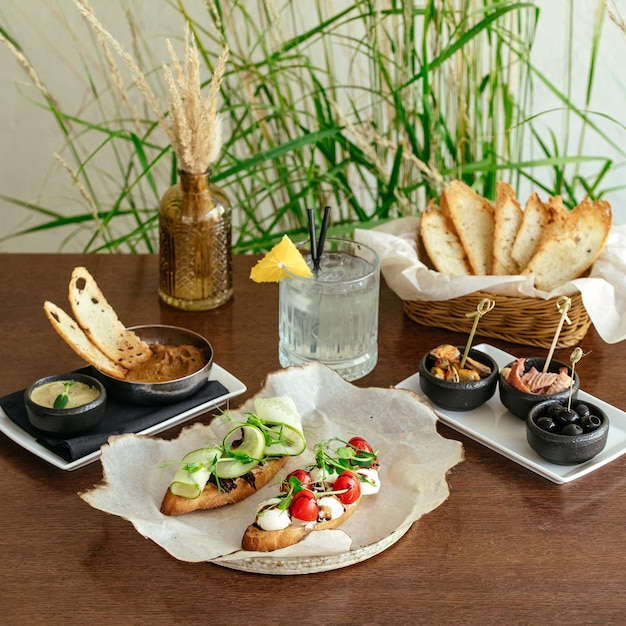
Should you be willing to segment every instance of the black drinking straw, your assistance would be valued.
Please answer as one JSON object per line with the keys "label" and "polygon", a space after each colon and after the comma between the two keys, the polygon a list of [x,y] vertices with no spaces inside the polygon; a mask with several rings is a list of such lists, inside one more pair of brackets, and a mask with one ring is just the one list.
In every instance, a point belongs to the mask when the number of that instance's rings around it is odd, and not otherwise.
{"label": "black drinking straw", "polygon": [[314,211],[311,207],[307,210],[308,212],[308,223],[309,227],[310,247],[311,256],[313,263],[314,269],[317,269],[316,265],[317,259],[316,234],[315,219]]}
{"label": "black drinking straw", "polygon": [[319,270],[320,261],[322,255],[326,237],[326,232],[328,227],[330,215],[330,206],[327,206],[324,213],[322,225],[319,238],[316,244],[315,229],[315,217],[313,209],[307,209],[308,213],[308,219],[310,243],[311,255],[313,263],[313,267],[314,271]]}
{"label": "black drinking straw", "polygon": [[317,262],[314,267],[318,269],[322,254],[323,254],[326,235],[327,230],[329,222],[330,214],[330,206],[326,206],[324,212],[322,225],[318,242],[317,247]]}

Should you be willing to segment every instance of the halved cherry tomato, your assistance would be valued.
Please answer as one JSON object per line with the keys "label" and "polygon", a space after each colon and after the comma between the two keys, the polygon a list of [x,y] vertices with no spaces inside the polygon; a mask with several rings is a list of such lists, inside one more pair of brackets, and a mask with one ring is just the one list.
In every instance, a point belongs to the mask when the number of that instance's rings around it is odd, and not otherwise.
{"label": "halved cherry tomato", "polygon": [[357,501],[361,494],[361,490],[359,478],[352,472],[347,469],[339,474],[333,486],[333,491],[340,491],[341,493],[336,494],[340,501],[344,504],[351,504]]}
{"label": "halved cherry tomato", "polygon": [[374,451],[370,445],[364,438],[360,437],[352,437],[348,442],[349,445],[358,450],[367,451],[365,452],[373,453]]}
{"label": "halved cherry tomato", "polygon": [[356,451],[356,458],[350,460],[350,464],[354,466],[365,467],[369,467],[377,464],[378,460],[373,456],[368,455],[374,455],[374,451],[370,444],[366,440],[361,437],[354,437],[349,440],[348,445]]}
{"label": "halved cherry tomato", "polygon": [[288,474],[285,480],[281,486],[281,491],[285,492],[289,491],[291,481],[289,480],[293,477],[296,478],[300,485],[299,486],[303,489],[311,487],[313,481],[310,473],[303,469],[297,469]]}
{"label": "halved cherry tomato", "polygon": [[319,514],[319,507],[316,498],[311,491],[305,489],[298,492],[294,495],[289,508],[291,516],[301,521],[308,522],[317,521]]}

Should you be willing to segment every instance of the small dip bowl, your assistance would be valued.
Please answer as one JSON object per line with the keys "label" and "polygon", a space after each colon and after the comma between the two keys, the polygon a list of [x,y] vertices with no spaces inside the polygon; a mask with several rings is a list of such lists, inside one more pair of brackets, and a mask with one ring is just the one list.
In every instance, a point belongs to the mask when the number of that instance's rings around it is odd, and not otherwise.
{"label": "small dip bowl", "polygon": [[165,325],[144,325],[129,328],[148,344],[179,345],[191,345],[200,349],[205,359],[205,366],[193,373],[183,377],[161,382],[136,382],[114,378],[95,369],[96,374],[113,397],[125,402],[141,405],[162,405],[177,402],[192,395],[207,383],[213,364],[213,350],[208,340],[193,331],[178,327]]}
{"label": "small dip bowl", "polygon": [[548,400],[534,406],[530,411],[526,421],[526,431],[528,444],[543,458],[553,463],[561,465],[571,465],[583,463],[591,459],[604,449],[608,438],[609,420],[605,412],[595,405],[582,401],[572,401],[571,406],[574,412],[567,413],[567,400],[561,402]]}
{"label": "small dip bowl", "polygon": [[[104,416],[106,401],[106,390],[100,381],[90,376],[80,373],[74,373],[56,374],[39,379],[29,386],[24,395],[27,417],[31,425],[43,432],[61,437],[77,435],[88,431],[98,424]],[[66,390],[68,401],[64,408],[54,408],[54,401],[57,396],[62,395]],[[74,383],[66,388],[65,383]]]}
{"label": "small dip bowl", "polygon": [[[522,391],[510,385],[503,377],[500,372],[499,381],[499,395],[502,403],[513,415],[522,420],[526,419],[530,411],[534,406],[547,400],[560,401],[567,401],[570,393],[568,389],[562,392],[554,394],[535,394]],[[525,372],[534,366],[540,372],[542,371],[546,360],[545,358],[533,357],[526,359]],[[569,375],[572,376],[572,371],[571,367],[564,363],[557,361],[551,360],[548,369],[549,372],[558,373],[561,368],[567,368]],[[574,371],[574,381],[572,389],[572,399],[576,398],[580,385],[580,379]],[[514,362],[510,362],[506,367],[512,366]]]}
{"label": "small dip bowl", "polygon": [[[470,411],[482,405],[494,395],[496,389],[498,377],[498,366],[494,359],[488,355],[476,349],[470,349],[468,356],[473,359],[490,367],[491,372],[488,376],[477,381],[463,382],[446,381],[432,374],[430,370],[436,359],[429,353],[422,358],[419,365],[419,381],[422,392],[433,402],[440,407],[448,410],[459,411]],[[465,349],[464,347],[458,347],[462,355]]]}

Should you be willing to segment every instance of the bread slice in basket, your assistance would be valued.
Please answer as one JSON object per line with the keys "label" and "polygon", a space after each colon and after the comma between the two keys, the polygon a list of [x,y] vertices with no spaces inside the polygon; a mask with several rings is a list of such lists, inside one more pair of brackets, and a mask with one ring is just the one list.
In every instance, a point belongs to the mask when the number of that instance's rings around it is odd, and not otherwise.
{"label": "bread slice in basket", "polygon": [[492,275],[517,275],[520,269],[512,255],[512,250],[519,229],[523,219],[523,211],[516,198],[514,189],[508,184],[504,182],[496,182],[497,195],[494,214],[494,234]]}
{"label": "bread slice in basket", "polygon": [[568,216],[562,228],[543,239],[537,251],[522,272],[523,275],[534,274],[534,282],[537,289],[548,291],[561,284],[579,277],[592,265],[604,247],[609,234],[612,222],[612,211],[609,203],[601,200],[592,201],[588,198],[576,206]]}
{"label": "bread slice in basket", "polygon": [[110,359],[127,369],[131,369],[150,358],[152,353],[150,347],[135,334],[124,326],[87,269],[83,267],[78,267],[73,270],[69,286],[69,298],[73,313],[78,323],[92,342]]}
{"label": "bread slice in basket", "polygon": [[432,264],[437,271],[450,276],[468,276],[472,274],[467,255],[450,219],[440,210],[435,205],[433,201],[422,212],[420,223],[420,237],[426,252]]}
{"label": "bread slice in basket", "polygon": [[547,203],[542,202],[537,193],[532,193],[527,202],[523,214],[523,218],[511,254],[520,269],[525,268],[539,247],[543,238],[549,236],[561,228],[568,216],[568,212],[563,205],[559,196],[551,197]]}
{"label": "bread slice in basket", "polygon": [[457,233],[466,252],[473,274],[478,275],[486,275],[491,273],[493,258],[494,232],[495,227],[494,218],[494,207],[490,202],[482,197],[461,181],[452,181],[444,190],[442,194],[445,198],[444,202]]}

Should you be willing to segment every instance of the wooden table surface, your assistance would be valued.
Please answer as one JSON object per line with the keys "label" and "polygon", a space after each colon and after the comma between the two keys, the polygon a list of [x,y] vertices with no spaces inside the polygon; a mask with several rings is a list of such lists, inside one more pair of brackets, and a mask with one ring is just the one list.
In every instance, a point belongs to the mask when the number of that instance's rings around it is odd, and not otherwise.
{"label": "wooden table surface", "polygon": [[[302,576],[267,576],[234,571],[211,564],[181,562],[138,534],[129,522],[94,509],[76,495],[101,481],[100,462],[67,473],[37,458],[0,433],[1,540],[0,545],[0,624],[178,624],[182,623],[259,624],[617,624],[626,619],[626,455],[575,482],[558,486],[441,424],[441,435],[463,441],[466,459],[449,473],[450,496],[441,506],[418,521],[400,541],[376,557],[344,569]],[[82,363],[53,331],[41,308],[47,298],[65,307],[68,282],[73,266],[86,265],[125,324],[164,323],[188,327],[210,338],[218,363],[243,381],[248,389],[241,401],[257,392],[267,374],[279,368],[277,353],[277,284],[257,285],[247,279],[255,257],[234,258],[235,297],[230,303],[212,312],[190,313],[167,308],[157,298],[157,258],[149,255],[39,255],[2,254],[0,286],[0,396],[22,388],[40,376],[76,368]],[[404,316],[401,301],[383,284],[381,292],[378,366],[356,385],[389,387],[416,372],[420,355],[441,342],[465,344],[466,336],[419,326]],[[580,346],[590,353],[577,365],[584,390],[626,410],[626,383],[623,344],[606,345],[592,329]],[[491,344],[521,356],[544,354],[544,350],[488,340]],[[555,358],[566,361],[571,350],[557,350]],[[180,426],[160,435],[169,438],[178,434]]]}

